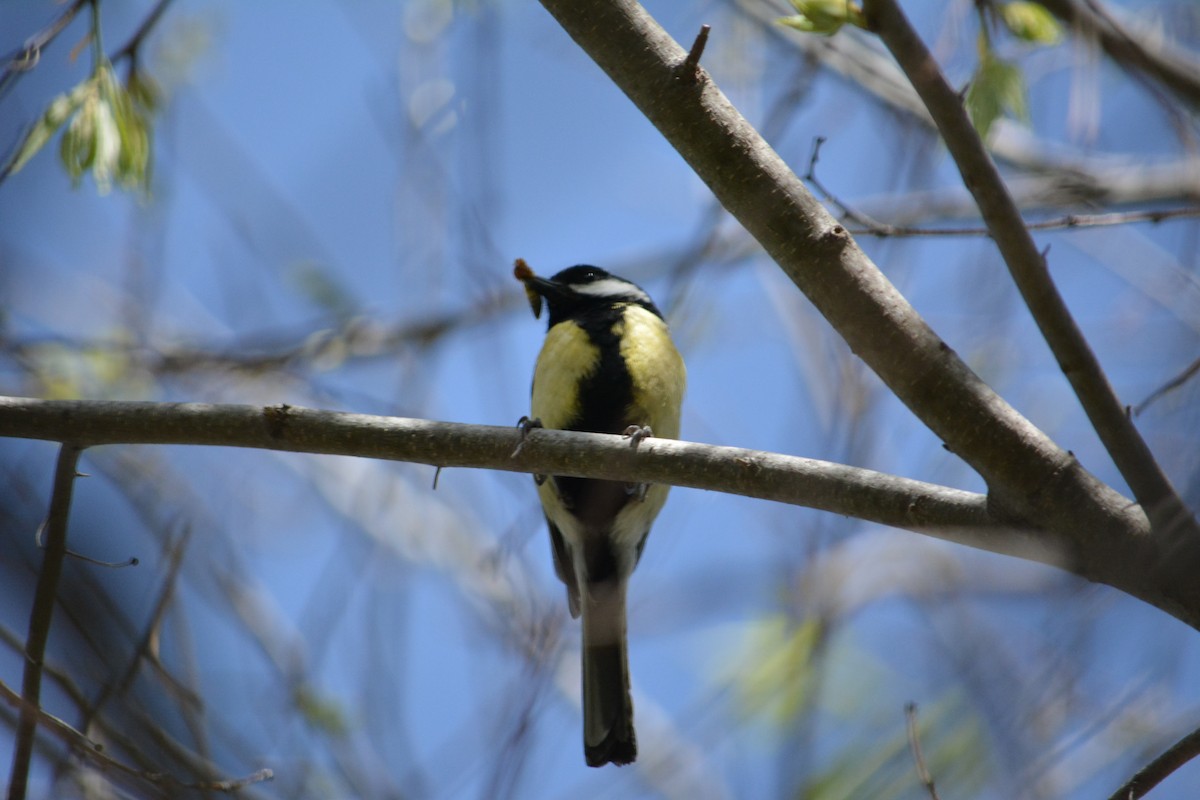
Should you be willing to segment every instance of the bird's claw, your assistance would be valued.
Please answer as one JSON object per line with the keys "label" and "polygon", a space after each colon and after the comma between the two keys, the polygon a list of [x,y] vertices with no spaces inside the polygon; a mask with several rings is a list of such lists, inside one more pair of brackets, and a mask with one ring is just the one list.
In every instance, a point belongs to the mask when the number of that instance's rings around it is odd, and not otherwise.
{"label": "bird's claw", "polygon": [[631,447],[635,448],[645,439],[653,436],[653,432],[650,426],[640,426],[635,424],[629,426],[623,431],[622,436],[631,440]]}
{"label": "bird's claw", "polygon": [[[523,448],[527,437],[533,429],[544,428],[543,424],[539,418],[533,418],[526,416],[522,416],[518,421],[517,426],[520,430],[520,438],[516,447],[510,457],[514,458],[518,456]],[[541,486],[545,481],[547,476],[542,474],[532,474],[536,485]]]}
{"label": "bird's claw", "polygon": [[[650,426],[642,426],[634,424],[627,427],[622,434],[625,438],[630,439],[631,446],[635,448],[645,439],[653,436],[653,432]],[[644,483],[626,484],[626,492],[640,502],[644,502],[648,489],[648,484]]]}
{"label": "bird's claw", "polygon": [[[517,445],[509,457],[514,458],[518,456],[522,450],[528,436],[532,429],[543,428],[543,424],[539,418],[532,418],[528,416],[522,416],[518,421],[516,426],[520,431],[520,437]],[[544,480],[544,475],[541,479]],[[542,482],[538,481],[539,485]]]}

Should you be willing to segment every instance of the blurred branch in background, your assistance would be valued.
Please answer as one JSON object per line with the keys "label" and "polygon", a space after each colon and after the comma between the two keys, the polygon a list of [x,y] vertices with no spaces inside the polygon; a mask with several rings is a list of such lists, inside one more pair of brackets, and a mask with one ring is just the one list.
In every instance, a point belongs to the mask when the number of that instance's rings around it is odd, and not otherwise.
{"label": "blurred branch in background", "polygon": [[[816,137],[807,170],[803,177],[825,200],[840,210],[839,217],[854,226],[849,229],[852,234],[879,237],[946,236],[990,236],[988,227],[920,227],[882,222],[841,200],[821,183],[815,172],[821,147],[827,141],[822,137]],[[1200,206],[1183,208],[1144,210],[1092,214],[1078,213],[1049,219],[1027,220],[1022,224],[1030,231],[1043,231],[1059,229],[1101,227],[1146,223],[1157,224],[1165,221],[1200,217]],[[909,198],[905,200],[890,195],[886,201],[893,207],[888,212],[894,219],[900,208],[909,206],[920,209],[917,213],[926,218],[935,219],[956,216],[953,212],[949,213],[933,198]],[[978,206],[965,190],[958,190],[963,194],[961,216],[973,217],[978,214]],[[1064,199],[1063,205],[1073,205],[1085,198],[1076,198],[1068,201]],[[1012,183],[1006,183],[1008,190],[1012,192]],[[1171,172],[1178,178],[1178,169]],[[1018,206],[1027,207],[1018,201]],[[1185,184],[1190,188],[1190,181]]]}
{"label": "blurred branch in background", "polygon": [[[1106,795],[1196,726],[1195,630],[1123,594],[1041,565],[887,529],[846,514],[911,528],[955,522],[934,536],[1076,568],[1047,530],[1032,530],[987,498],[991,486],[900,403],[746,232],[538,7],[489,3],[310,4],[298,14],[242,2],[102,4],[106,48],[87,52],[100,27],[80,2],[0,4],[2,140],[12,147],[59,93],[78,85],[96,54],[138,76],[151,102],[152,194],[73,191],[54,153],[40,152],[0,190],[0,394],[147,402],[120,423],[132,441],[161,436],[174,401],[244,404],[244,443],[298,448],[273,425],[326,426],[323,452],[365,452],[371,459],[176,445],[90,447],[72,515],[71,549],[101,561],[137,556],[137,569],[113,570],[67,557],[47,650],[29,784],[31,797],[252,797],[768,797],[928,799],[911,752],[916,740],[941,797],[1076,800]],[[1091,34],[1030,4],[908,0],[903,5],[956,90],[976,86],[985,60],[1028,96],[994,104],[985,142],[1038,246],[1052,245],[1054,278],[1122,398],[1143,399],[1137,424],[1185,499],[1200,501],[1196,349],[1200,344],[1200,239],[1193,112],[1156,66],[1194,62],[1194,8],[1158,1],[1130,20],[1118,3],[1069,3],[1094,19]],[[812,140],[827,139],[813,183],[841,211],[870,220],[863,245],[897,291],[988,386],[1105,485],[1126,492],[1007,276],[918,96],[883,46],[845,15],[835,36],[806,35],[777,21],[822,4],[739,1],[699,7],[659,4],[652,9],[682,42],[711,25],[694,90],[702,97],[719,83],[754,128],[683,127],[688,137],[768,142],[796,174],[813,165]],[[638,456],[623,442],[534,435],[514,462],[515,429],[416,425],[450,464],[483,431],[498,470],[445,470],[401,463],[392,415],[508,425],[524,412],[537,337],[506,267],[518,254],[550,269],[586,260],[636,280],[661,302],[690,367],[685,437],[739,448],[648,441]],[[645,757],[633,769],[587,772],[579,755],[576,648],[527,475],[506,471],[556,464],[665,478],[689,458],[706,485],[821,506],[831,513],[684,489],[674,491],[632,586],[634,694]],[[0,440],[0,677],[15,686],[43,553],[33,539],[50,499],[51,443]],[[1058,26],[1054,43],[1033,44],[1006,25],[1017,10]],[[833,262],[857,254],[822,239],[807,266],[819,290]],[[231,440],[217,404],[192,417],[194,440]],[[1190,800],[1199,785],[1193,765],[1176,772],[1152,796]],[[1103,36],[1140,48],[1129,70],[1108,68]],[[0,703],[0,752],[12,749],[23,708]],[[794,199],[760,183],[758,217],[770,217]],[[1022,491],[1035,500],[1057,494],[1054,483],[1031,474]],[[944,420],[952,435],[989,429],[979,416]],[[367,426],[302,407],[362,410]],[[910,700],[922,709],[914,732],[901,711]],[[633,83],[654,83],[661,72],[643,65]],[[617,58],[637,60],[642,46],[625,43]],[[137,88],[119,80],[110,107]],[[1100,536],[1080,543],[1106,559]],[[662,103],[695,103],[679,90]]]}
{"label": "blurred branch in background", "polygon": [[41,59],[43,51],[70,23],[79,11],[89,0],[75,0],[70,5],[63,9],[52,22],[29,37],[18,51],[10,53],[4,57],[5,65],[0,77],[0,100],[10,91],[14,82],[37,66]]}
{"label": "blurred branch in background", "polygon": [[1039,0],[1042,4],[1071,28],[1074,35],[1096,39],[1107,55],[1123,67],[1137,70],[1165,86],[1194,109],[1200,109],[1200,59],[1194,54],[1178,47],[1161,31],[1140,31],[1118,20],[1116,11],[1095,0]]}

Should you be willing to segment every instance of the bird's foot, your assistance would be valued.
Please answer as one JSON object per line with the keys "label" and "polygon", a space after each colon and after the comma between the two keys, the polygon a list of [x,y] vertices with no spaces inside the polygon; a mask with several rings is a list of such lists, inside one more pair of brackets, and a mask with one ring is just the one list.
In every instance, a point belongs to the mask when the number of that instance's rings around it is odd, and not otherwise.
{"label": "bird's foot", "polygon": [[[621,435],[630,440],[632,447],[636,448],[645,439],[653,436],[653,432],[650,426],[629,425]],[[634,497],[640,502],[644,502],[648,489],[648,483],[636,483],[634,484],[626,484],[625,489],[630,496]]]}
{"label": "bird's foot", "polygon": [[635,448],[645,439],[653,436],[652,428],[649,426],[630,425],[623,431],[622,436],[631,440],[631,445]]}
{"label": "bird's foot", "polygon": [[[540,419],[526,416],[522,416],[519,420],[516,427],[520,430],[520,437],[517,445],[510,457],[514,458],[518,456],[522,450],[529,434],[532,430],[544,427]],[[533,476],[536,484],[540,486],[546,479],[545,475],[534,474]]]}

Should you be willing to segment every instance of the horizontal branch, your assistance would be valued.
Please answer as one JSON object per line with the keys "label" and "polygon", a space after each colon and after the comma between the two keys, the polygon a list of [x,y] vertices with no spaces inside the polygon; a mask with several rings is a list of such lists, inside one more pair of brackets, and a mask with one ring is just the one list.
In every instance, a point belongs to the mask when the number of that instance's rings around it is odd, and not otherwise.
{"label": "horizontal branch", "polygon": [[535,429],[523,438],[520,429],[378,416],[295,407],[108,401],[56,401],[0,396],[0,436],[64,442],[83,448],[116,444],[220,446],[375,458],[445,467],[478,468],[673,485],[722,492],[812,508],[921,533],[982,550],[1047,563],[1119,589],[1160,608],[1195,627],[1200,627],[1200,604],[1192,602],[1197,583],[1160,570],[1161,557],[1142,517],[1122,531],[1080,530],[1093,552],[1080,552],[1073,538],[998,510],[988,496],[831,462],[746,449],[655,438],[646,439],[635,449],[621,436]]}
{"label": "horizontal branch", "polygon": [[84,447],[119,444],[205,445],[365,457],[449,467],[478,468],[679,485],[804,506],[910,530],[940,531],[943,538],[998,552],[1014,551],[996,538],[1011,538],[1008,526],[1000,526],[989,513],[984,495],[829,462],[746,449],[653,438],[643,440],[636,450],[621,436],[534,429],[523,440],[520,429],[369,415],[294,407],[106,401],[61,401],[0,397],[0,436],[68,442]]}

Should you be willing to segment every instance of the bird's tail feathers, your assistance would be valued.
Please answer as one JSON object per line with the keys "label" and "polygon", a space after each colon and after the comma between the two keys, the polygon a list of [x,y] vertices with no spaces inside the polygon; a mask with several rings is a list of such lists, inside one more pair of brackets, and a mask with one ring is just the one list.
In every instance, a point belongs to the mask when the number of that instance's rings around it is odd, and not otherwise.
{"label": "bird's tail feathers", "polygon": [[633,763],[637,753],[626,645],[626,583],[623,579],[589,583],[584,587],[582,673],[585,758],[589,766],[598,767],[610,762],[619,765]]}

